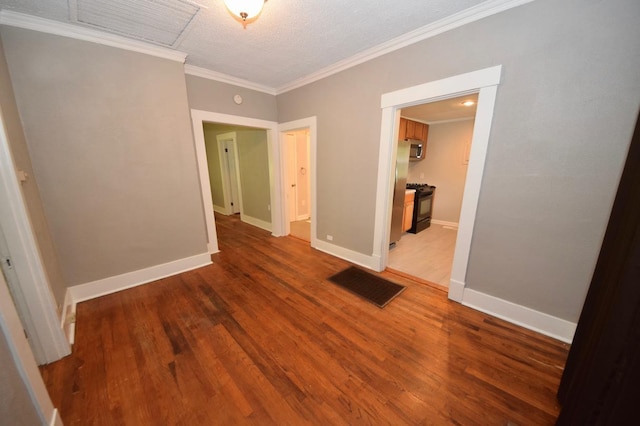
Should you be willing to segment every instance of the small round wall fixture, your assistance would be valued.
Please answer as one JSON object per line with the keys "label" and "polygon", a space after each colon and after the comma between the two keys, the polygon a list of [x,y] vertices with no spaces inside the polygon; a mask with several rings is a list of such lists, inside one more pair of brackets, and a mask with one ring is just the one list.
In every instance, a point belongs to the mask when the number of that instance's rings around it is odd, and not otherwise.
{"label": "small round wall fixture", "polygon": [[238,105],[242,104],[243,100],[242,96],[238,94],[235,94],[233,98],[234,103],[236,103]]}

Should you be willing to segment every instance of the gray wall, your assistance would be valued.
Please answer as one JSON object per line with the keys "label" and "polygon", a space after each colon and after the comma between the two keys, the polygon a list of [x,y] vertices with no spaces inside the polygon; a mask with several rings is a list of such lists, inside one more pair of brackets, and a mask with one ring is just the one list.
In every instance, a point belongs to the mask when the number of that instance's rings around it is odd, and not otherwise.
{"label": "gray wall", "polygon": [[67,285],[76,285],[129,272],[206,252],[206,235],[183,68],[180,63],[91,43],[10,27],[2,27],[1,32],[15,94],[44,207]]}
{"label": "gray wall", "polygon": [[14,94],[4,54],[4,48],[0,37],[0,109],[13,159],[16,168],[27,173],[28,179],[21,184],[22,192],[47,277],[58,306],[61,306],[64,300],[66,285],[60,268],[48,223],[45,216],[39,191],[32,165],[15,101]]}
{"label": "gray wall", "polygon": [[[265,120],[272,121],[277,121],[277,114],[276,97],[269,94],[207,79],[190,75],[186,75],[186,81],[190,108],[194,109]],[[243,98],[242,104],[238,105],[234,103],[233,98],[235,94],[240,94]]]}
{"label": "gray wall", "polygon": [[256,130],[241,130],[237,131],[237,144],[240,180],[241,184],[243,214],[271,224],[270,199],[269,170],[267,136],[265,130],[254,129]]}
{"label": "gray wall", "polygon": [[465,184],[467,166],[464,162],[465,154],[465,148],[472,138],[474,124],[474,120],[460,121],[430,125],[425,158],[420,161],[410,162],[409,166],[408,181],[412,182],[427,183],[436,187],[433,203],[432,219],[442,221],[458,223]]}
{"label": "gray wall", "polygon": [[[19,372],[15,361],[10,351],[8,343],[8,339],[3,328],[0,329],[0,424],[16,426],[30,426],[42,424],[38,411],[30,396],[26,385]],[[0,285],[5,285],[4,281],[0,276]]]}
{"label": "gray wall", "polygon": [[315,115],[318,119],[317,210],[318,238],[333,235],[333,243],[368,255],[372,253],[376,180],[381,117],[380,97],[383,93],[495,65],[503,64],[503,79],[498,91],[467,276],[467,287],[571,321],[577,321],[592,274],[635,121],[640,97],[640,25],[640,1],[599,2],[538,0],[423,41],[293,91],[278,96],[279,123]]}

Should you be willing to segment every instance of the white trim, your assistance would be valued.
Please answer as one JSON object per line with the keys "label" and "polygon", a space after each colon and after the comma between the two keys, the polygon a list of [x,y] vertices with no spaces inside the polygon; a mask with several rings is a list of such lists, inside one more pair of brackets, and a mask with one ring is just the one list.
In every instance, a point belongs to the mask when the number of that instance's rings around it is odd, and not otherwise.
{"label": "white trim", "polygon": [[102,279],[91,282],[70,287],[71,299],[74,304],[148,283],[164,278],[175,275],[211,264],[211,258],[209,253],[204,253],[143,269],[123,274]]}
{"label": "white trim", "polygon": [[[305,129],[309,129],[309,140],[310,170],[311,168],[310,183],[311,215],[310,238],[310,243],[311,247],[317,248],[319,243],[317,236],[317,142],[317,116],[313,116],[278,124],[279,138],[281,147],[286,141],[286,132]],[[281,209],[282,213],[281,220],[281,225],[285,235],[290,234],[290,224],[289,211],[286,204],[285,188],[283,183],[282,193],[280,198],[282,202]],[[284,157],[286,153],[281,148],[281,162],[282,166],[280,171],[281,177],[281,181],[284,182],[287,171],[285,168],[286,161]]]}
{"label": "white trim", "polygon": [[577,324],[502,299],[470,289],[465,289],[461,304],[502,319],[567,343],[571,343],[576,330]]}
{"label": "white trim", "polygon": [[[453,94],[460,95],[478,92],[478,89],[485,87],[498,85],[500,81],[502,67],[500,65],[453,76],[411,87],[383,94],[381,97],[381,108],[386,108],[396,106],[400,106],[404,107],[422,104],[427,100],[431,102],[438,100],[451,98]],[[476,120],[480,106],[480,99],[478,99],[476,114]]]}
{"label": "white trim", "polygon": [[64,332],[70,345],[73,345],[75,337],[75,323],[76,307],[76,303],[73,302],[70,290],[68,288],[66,289],[61,320],[61,325]]}
{"label": "white trim", "polygon": [[465,287],[465,283],[451,278],[449,284],[448,297],[450,300],[462,303]]}
{"label": "white trim", "polygon": [[363,51],[351,57],[333,64],[306,76],[295,80],[277,88],[276,93],[281,94],[309,84],[386,54],[435,36],[445,32],[521,5],[526,4],[534,0],[490,0],[464,10],[400,36],[391,40]]}
{"label": "white trim", "polygon": [[225,215],[229,215],[225,207],[222,207],[214,204],[213,207],[214,212],[216,212]]}
{"label": "white trim", "polygon": [[224,213],[222,214],[229,215],[234,214],[232,203],[233,203],[231,186],[232,184],[228,179],[231,174],[228,163],[224,160],[228,159],[224,150],[226,147],[223,143],[224,141],[231,140],[234,157],[233,159],[236,172],[232,178],[236,180],[236,186],[238,189],[238,207],[240,214],[242,211],[242,199],[240,187],[240,181],[238,178],[238,171],[239,167],[237,159],[237,133],[235,131],[217,135],[216,136],[216,147],[218,151],[219,166],[221,173],[223,195],[224,203]]}
{"label": "white trim", "polygon": [[369,269],[379,271],[378,266],[379,268],[380,260],[376,257],[367,255],[338,246],[327,242],[323,240],[317,240],[314,248],[323,252]]}
{"label": "white trim", "polygon": [[33,231],[18,179],[9,144],[1,111],[0,112],[0,225],[3,230],[8,248],[15,266],[15,271],[25,302],[28,307],[30,320],[27,325],[34,355],[39,365],[55,361],[69,354],[70,349],[60,325],[60,319],[56,303],[50,288],[48,280]]}
{"label": "white trim", "polygon": [[57,408],[54,408],[49,424],[51,426],[63,426],[63,423],[58,411]]}
{"label": "white trim", "polygon": [[204,135],[203,120],[195,115],[192,110],[192,123],[194,134],[194,143],[196,152],[198,172],[199,176],[207,234],[207,247],[210,254],[219,252],[217,237],[217,233],[214,218],[214,211],[206,150],[206,143]]}
{"label": "white trim", "polygon": [[433,125],[444,124],[458,122],[466,121],[470,121],[475,119],[475,115],[471,117],[466,117],[450,119],[443,120],[429,121],[423,121],[424,124]]}
{"label": "white trim", "polygon": [[229,75],[192,65],[185,64],[184,69],[185,74],[220,82],[257,91],[276,96],[277,92],[274,88],[263,85]]}
{"label": "white trim", "polygon": [[282,182],[280,176],[280,144],[277,135],[277,123],[269,121],[251,118],[218,113],[207,111],[191,109],[192,122],[201,187],[204,208],[210,248],[214,247],[216,252],[218,251],[217,236],[215,229],[215,221],[211,196],[211,189],[208,177],[208,172],[203,125],[206,122],[228,124],[265,129],[267,135],[271,203],[271,220],[272,224],[271,231],[274,236],[283,236],[281,206]]}
{"label": "white trim", "polygon": [[272,224],[268,222],[262,220],[245,214],[241,214],[241,221],[246,223],[257,227],[267,231],[272,231]]}
{"label": "white trim", "polygon": [[459,96],[463,94],[478,92],[478,104],[472,140],[472,149],[467,173],[457,236],[449,290],[449,297],[453,300],[459,300],[460,284],[464,288],[466,280],[466,273],[474,225],[490,132],[497,88],[501,75],[501,65],[439,80],[381,95],[382,114],[377,194],[375,220],[373,256],[381,259],[377,270],[383,270],[388,262],[390,221],[391,217],[391,199],[393,192],[395,159],[396,155],[396,137],[399,125],[400,108]]}
{"label": "white trim", "polygon": [[0,10],[0,25],[6,25],[61,36],[108,46],[149,55],[182,63],[186,60],[187,54],[179,51],[156,46],[143,42],[87,28],[80,26],[37,17],[31,15],[5,10]]}
{"label": "white trim", "polygon": [[24,334],[21,322],[8,290],[3,274],[0,272],[0,333],[3,333],[6,337],[9,349],[19,374],[27,390],[40,419],[43,424],[54,416],[55,409],[47,391],[30,346]]}
{"label": "white trim", "polygon": [[456,228],[460,227],[458,222],[442,221],[444,220],[431,219],[431,223],[434,224],[451,227]]}

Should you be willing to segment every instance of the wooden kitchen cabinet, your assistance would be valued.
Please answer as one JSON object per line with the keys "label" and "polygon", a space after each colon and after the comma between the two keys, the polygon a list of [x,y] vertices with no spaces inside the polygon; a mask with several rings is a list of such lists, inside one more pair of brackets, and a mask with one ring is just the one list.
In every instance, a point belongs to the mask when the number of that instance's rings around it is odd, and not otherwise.
{"label": "wooden kitchen cabinet", "polygon": [[400,117],[399,135],[399,139],[410,139],[419,140],[426,144],[428,135],[428,125],[426,124],[407,119]]}
{"label": "wooden kitchen cabinet", "polygon": [[412,226],[414,206],[415,190],[410,190],[405,193],[404,207],[403,216],[403,231],[408,231]]}

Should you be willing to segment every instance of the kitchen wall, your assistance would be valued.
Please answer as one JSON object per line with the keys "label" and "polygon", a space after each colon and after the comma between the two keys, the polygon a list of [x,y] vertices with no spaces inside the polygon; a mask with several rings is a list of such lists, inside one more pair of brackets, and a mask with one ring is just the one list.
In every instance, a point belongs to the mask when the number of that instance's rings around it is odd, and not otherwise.
{"label": "kitchen wall", "polygon": [[277,97],[279,123],[311,116],[318,116],[317,177],[318,239],[332,234],[334,244],[369,256],[373,251],[374,217],[381,120],[380,98],[384,93],[496,65],[503,64],[503,76],[498,91],[474,231],[466,282],[467,288],[572,322],[577,322],[595,264],[634,125],[640,97],[640,56],[638,46],[640,38],[640,2],[629,0],[610,2],[537,0],[406,47]]}
{"label": "kitchen wall", "polygon": [[457,224],[459,220],[467,170],[468,156],[465,163],[465,152],[470,144],[473,132],[474,120],[469,120],[430,124],[426,154],[423,160],[410,162],[408,176],[408,182],[427,183],[436,187],[433,203],[433,213],[432,220],[447,222],[451,224]]}
{"label": "kitchen wall", "polygon": [[48,223],[46,219],[38,186],[23,131],[5,58],[2,40],[0,38],[0,109],[13,159],[16,169],[26,172],[28,179],[21,184],[22,192],[38,247],[53,295],[58,305],[62,305],[66,288],[65,280],[60,267]]}
{"label": "kitchen wall", "polygon": [[0,30],[17,103],[36,179],[60,264],[67,286],[81,284],[189,257],[207,252],[204,215],[200,192],[183,67],[181,63],[92,43],[16,28],[3,26]]}

